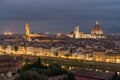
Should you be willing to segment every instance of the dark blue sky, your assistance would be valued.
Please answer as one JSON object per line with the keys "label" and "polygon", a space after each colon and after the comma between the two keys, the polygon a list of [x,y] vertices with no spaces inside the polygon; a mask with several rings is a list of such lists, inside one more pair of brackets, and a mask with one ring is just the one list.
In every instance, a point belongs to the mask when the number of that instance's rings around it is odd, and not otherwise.
{"label": "dark blue sky", "polygon": [[4,32],[5,31],[12,31],[24,33],[25,23],[27,19],[29,21],[31,25],[32,31],[37,32],[53,32],[51,33],[62,32],[67,33],[73,30],[75,25],[79,25],[80,27],[80,31],[82,31],[88,33],[90,32],[96,21],[97,20],[99,20],[100,25],[104,30],[105,33],[110,32],[120,32],[120,0],[0,0],[0,33]]}

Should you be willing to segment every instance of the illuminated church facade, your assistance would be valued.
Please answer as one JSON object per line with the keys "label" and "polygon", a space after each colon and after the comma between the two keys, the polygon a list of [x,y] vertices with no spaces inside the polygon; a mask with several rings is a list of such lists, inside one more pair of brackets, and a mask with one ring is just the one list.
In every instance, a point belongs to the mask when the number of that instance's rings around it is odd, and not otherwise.
{"label": "illuminated church facade", "polygon": [[75,26],[75,27],[74,31],[66,35],[69,37],[72,38],[95,38],[93,39],[99,38],[97,39],[105,38],[104,34],[103,33],[103,29],[99,26],[99,22],[97,20],[96,23],[93,28],[92,27],[91,33],[87,34],[88,33],[80,32],[79,30],[79,26]]}

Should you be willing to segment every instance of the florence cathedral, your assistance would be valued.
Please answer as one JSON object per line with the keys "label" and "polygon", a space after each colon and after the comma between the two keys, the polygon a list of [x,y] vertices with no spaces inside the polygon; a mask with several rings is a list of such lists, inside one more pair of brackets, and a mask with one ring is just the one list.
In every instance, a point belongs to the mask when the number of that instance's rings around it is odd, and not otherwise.
{"label": "florence cathedral", "polygon": [[74,31],[66,35],[69,37],[72,38],[95,38],[93,39],[99,38],[97,39],[105,38],[104,34],[103,36],[103,31],[101,27],[100,26],[98,21],[96,21],[96,23],[93,28],[92,27],[91,33],[87,34],[88,33],[80,32],[79,30],[79,26],[75,26],[75,27]]}

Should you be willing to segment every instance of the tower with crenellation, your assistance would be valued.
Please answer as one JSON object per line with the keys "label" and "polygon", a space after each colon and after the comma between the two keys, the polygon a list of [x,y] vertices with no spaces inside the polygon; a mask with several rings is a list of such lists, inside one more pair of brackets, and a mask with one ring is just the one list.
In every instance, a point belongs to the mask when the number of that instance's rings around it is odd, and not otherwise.
{"label": "tower with crenellation", "polygon": [[29,22],[26,22],[26,26],[25,27],[26,33],[25,34],[26,36],[30,36],[30,26]]}

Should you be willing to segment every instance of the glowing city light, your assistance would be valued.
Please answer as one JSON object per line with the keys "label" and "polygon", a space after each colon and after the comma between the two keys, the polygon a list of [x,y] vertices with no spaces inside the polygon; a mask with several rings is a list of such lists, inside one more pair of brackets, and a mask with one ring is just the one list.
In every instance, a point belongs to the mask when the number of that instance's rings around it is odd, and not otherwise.
{"label": "glowing city light", "polygon": [[12,35],[12,32],[5,32],[2,34],[7,35]]}

